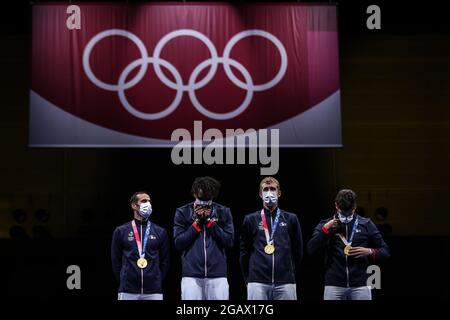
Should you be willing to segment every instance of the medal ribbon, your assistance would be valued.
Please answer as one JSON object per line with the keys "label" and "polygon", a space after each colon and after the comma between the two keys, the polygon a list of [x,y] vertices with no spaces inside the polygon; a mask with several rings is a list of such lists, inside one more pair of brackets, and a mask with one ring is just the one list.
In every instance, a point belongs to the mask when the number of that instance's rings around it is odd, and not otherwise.
{"label": "medal ribbon", "polygon": [[263,225],[264,230],[267,244],[272,244],[275,231],[276,231],[278,225],[280,213],[281,213],[279,208],[278,208],[274,222],[272,226],[272,231],[270,237],[269,236],[268,226],[267,223],[266,218],[264,213],[264,209],[261,210],[261,218]]}
{"label": "medal ribbon", "polygon": [[138,248],[139,256],[142,258],[146,257],[145,256],[145,248],[146,248],[150,232],[151,224],[149,220],[146,227],[145,235],[144,233],[144,238],[143,247],[142,245],[138,230],[135,222],[133,219],[132,224],[132,226],[136,242]]}
{"label": "medal ribbon", "polygon": [[353,226],[352,231],[350,236],[350,240],[348,242],[346,239],[342,234],[338,234],[341,239],[345,245],[351,245],[359,222],[358,220],[358,216],[357,216]]}

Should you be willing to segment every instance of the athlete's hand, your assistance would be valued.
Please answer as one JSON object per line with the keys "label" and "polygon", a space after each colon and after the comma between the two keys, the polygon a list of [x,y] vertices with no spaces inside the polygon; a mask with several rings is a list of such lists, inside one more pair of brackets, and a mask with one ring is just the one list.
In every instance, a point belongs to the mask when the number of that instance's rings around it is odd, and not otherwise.
{"label": "athlete's hand", "polygon": [[202,219],[204,219],[208,217],[211,211],[211,209],[207,207],[201,206],[196,206],[194,209],[197,216],[198,216]]}
{"label": "athlete's hand", "polygon": [[357,258],[362,258],[368,256],[372,254],[372,250],[368,248],[362,247],[352,247],[349,251],[349,256]]}
{"label": "athlete's hand", "polygon": [[211,210],[211,209],[212,208],[208,207],[204,209],[203,214],[204,218],[206,219],[210,216]]}
{"label": "athlete's hand", "polygon": [[339,226],[340,221],[334,217],[324,225],[325,228],[330,231],[335,231]]}

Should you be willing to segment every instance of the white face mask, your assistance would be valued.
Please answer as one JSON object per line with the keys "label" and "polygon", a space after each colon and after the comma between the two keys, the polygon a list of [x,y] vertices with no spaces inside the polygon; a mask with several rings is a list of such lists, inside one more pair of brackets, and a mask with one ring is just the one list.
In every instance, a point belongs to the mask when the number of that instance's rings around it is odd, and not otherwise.
{"label": "white face mask", "polygon": [[139,213],[141,217],[145,220],[146,219],[148,219],[152,212],[152,207],[150,202],[144,202],[146,203],[141,203],[139,209]]}
{"label": "white face mask", "polygon": [[212,204],[212,200],[204,200],[196,199],[194,202],[195,205],[202,206],[211,206]]}
{"label": "white face mask", "polygon": [[278,200],[278,196],[276,192],[274,191],[263,191],[262,194],[262,198],[267,207],[272,208],[276,205]]}
{"label": "white face mask", "polygon": [[352,213],[349,215],[348,216],[343,214],[339,212],[338,215],[338,217],[341,223],[346,224],[350,223],[353,219],[354,214]]}

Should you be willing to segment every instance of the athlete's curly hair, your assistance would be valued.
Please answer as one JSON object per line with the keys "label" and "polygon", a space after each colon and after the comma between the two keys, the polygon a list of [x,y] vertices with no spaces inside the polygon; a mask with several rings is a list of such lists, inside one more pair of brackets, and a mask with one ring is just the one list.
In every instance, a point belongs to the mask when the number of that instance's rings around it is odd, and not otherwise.
{"label": "athlete's curly hair", "polygon": [[340,210],[347,211],[351,210],[355,208],[356,208],[356,193],[353,191],[349,189],[341,189],[337,194],[335,200],[337,206]]}
{"label": "athlete's curly hair", "polygon": [[202,200],[210,200],[215,199],[218,195],[221,185],[217,180],[208,176],[203,177],[197,177],[194,181],[192,185],[191,191],[192,195],[197,197]]}

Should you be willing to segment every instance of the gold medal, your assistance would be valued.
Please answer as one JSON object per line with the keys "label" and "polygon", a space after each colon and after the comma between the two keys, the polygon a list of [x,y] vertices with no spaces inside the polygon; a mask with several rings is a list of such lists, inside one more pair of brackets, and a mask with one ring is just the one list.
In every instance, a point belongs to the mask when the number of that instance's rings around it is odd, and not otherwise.
{"label": "gold medal", "polygon": [[350,252],[351,248],[352,249],[351,245],[347,245],[344,249],[344,254],[347,256],[349,256]]}
{"label": "gold medal", "polygon": [[146,259],[142,257],[137,260],[137,264],[139,268],[144,269],[147,265],[148,263]]}
{"label": "gold medal", "polygon": [[264,249],[265,253],[269,255],[273,254],[275,250],[275,248],[273,244],[267,244]]}

